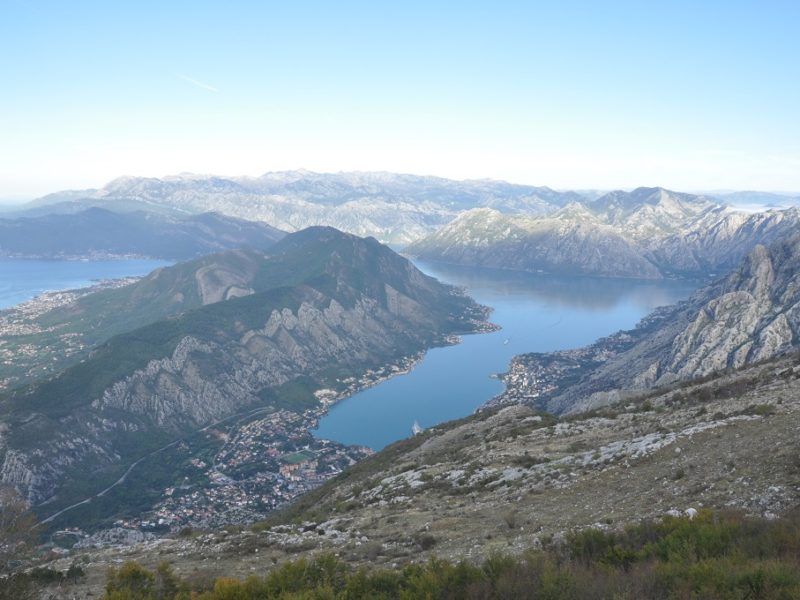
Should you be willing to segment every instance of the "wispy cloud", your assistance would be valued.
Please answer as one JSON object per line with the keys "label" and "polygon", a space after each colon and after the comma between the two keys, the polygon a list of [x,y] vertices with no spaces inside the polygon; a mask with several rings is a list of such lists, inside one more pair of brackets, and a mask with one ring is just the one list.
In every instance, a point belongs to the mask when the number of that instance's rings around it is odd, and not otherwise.
{"label": "wispy cloud", "polygon": [[178,73],[177,76],[181,79],[191,84],[196,87],[209,91],[216,93],[220,91],[211,85],[198,80],[194,79],[183,74]]}

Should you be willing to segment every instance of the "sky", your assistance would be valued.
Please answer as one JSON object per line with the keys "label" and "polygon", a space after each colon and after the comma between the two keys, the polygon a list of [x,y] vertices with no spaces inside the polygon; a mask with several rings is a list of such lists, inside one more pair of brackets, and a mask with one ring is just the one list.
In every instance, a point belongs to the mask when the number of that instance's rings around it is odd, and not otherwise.
{"label": "sky", "polygon": [[800,1],[601,1],[383,2],[228,1],[116,2],[0,0],[0,199],[25,199],[62,189],[98,187],[120,175],[161,176],[185,172],[256,176],[268,171],[304,168],[317,171],[382,170],[466,179],[491,178],[564,189],[607,189],[654,185],[688,191],[735,189],[800,191]]}

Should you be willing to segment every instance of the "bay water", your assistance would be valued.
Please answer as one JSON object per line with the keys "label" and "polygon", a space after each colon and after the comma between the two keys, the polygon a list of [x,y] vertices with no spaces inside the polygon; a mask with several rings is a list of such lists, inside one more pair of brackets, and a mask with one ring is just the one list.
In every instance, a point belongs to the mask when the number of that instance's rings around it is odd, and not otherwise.
{"label": "bay water", "polygon": [[362,445],[378,450],[392,442],[409,436],[414,422],[425,428],[446,421],[466,416],[503,390],[503,383],[491,376],[506,371],[512,356],[527,352],[543,352],[580,347],[619,330],[630,329],[654,308],[686,299],[701,282],[570,277],[462,267],[418,261],[416,267],[444,282],[463,287],[476,301],[494,308],[490,320],[503,328],[494,333],[465,335],[459,345],[432,349],[410,373],[395,377],[337,403],[321,421],[314,435],[344,443]]}
{"label": "bay water", "polygon": [[78,288],[88,286],[100,280],[144,275],[157,268],[171,263],[165,261],[144,259],[67,261],[22,259],[0,259],[0,310],[31,299],[43,292]]}

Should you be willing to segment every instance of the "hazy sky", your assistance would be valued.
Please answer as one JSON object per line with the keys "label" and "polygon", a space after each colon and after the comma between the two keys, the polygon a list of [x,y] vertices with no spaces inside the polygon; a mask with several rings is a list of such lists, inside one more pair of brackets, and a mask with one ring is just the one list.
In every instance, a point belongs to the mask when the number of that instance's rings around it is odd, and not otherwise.
{"label": "hazy sky", "polygon": [[109,2],[0,0],[0,197],[29,197],[65,188],[96,187],[121,174],[159,176],[186,171],[235,175],[304,167],[317,171],[386,170],[460,178],[494,178],[561,188],[612,188],[657,185],[686,190],[737,189],[800,190],[800,1],[789,1],[535,2],[285,2]]}

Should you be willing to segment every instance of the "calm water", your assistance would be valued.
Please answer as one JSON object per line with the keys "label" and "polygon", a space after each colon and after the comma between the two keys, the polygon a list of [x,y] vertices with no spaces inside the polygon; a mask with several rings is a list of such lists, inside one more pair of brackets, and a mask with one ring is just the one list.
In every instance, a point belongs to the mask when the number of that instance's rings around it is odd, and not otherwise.
{"label": "calm water", "polygon": [[153,260],[76,261],[18,260],[0,259],[0,309],[28,300],[45,291],[72,289],[89,285],[98,280],[144,275],[157,268],[169,264],[165,261]]}
{"label": "calm water", "polygon": [[470,414],[479,406],[502,391],[503,384],[489,375],[505,371],[512,356],[528,351],[550,351],[581,346],[621,329],[629,329],[654,308],[686,298],[700,284],[669,281],[643,281],[558,277],[449,266],[418,261],[416,266],[443,281],[465,287],[474,299],[495,308],[490,319],[504,328],[499,332],[465,336],[459,345],[431,350],[411,373],[394,378],[340,402],[321,421],[315,435],[345,443],[365,445],[377,449],[409,435],[414,420],[424,427]]}

